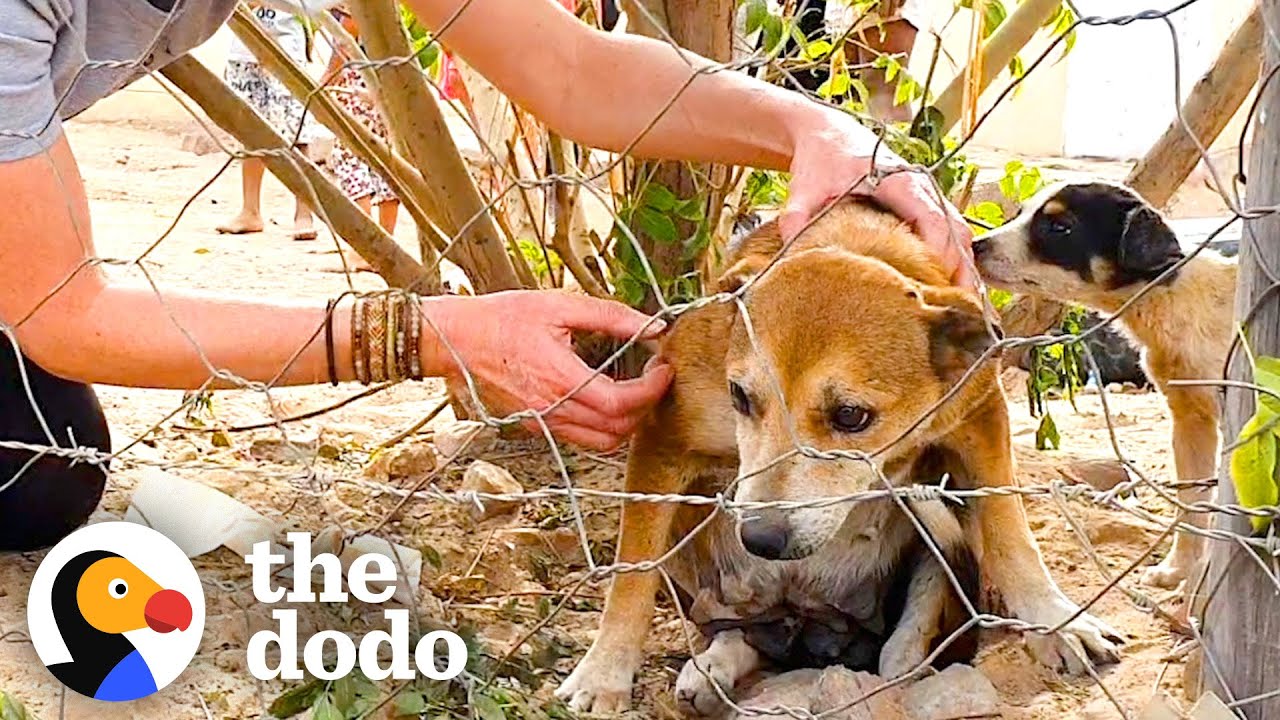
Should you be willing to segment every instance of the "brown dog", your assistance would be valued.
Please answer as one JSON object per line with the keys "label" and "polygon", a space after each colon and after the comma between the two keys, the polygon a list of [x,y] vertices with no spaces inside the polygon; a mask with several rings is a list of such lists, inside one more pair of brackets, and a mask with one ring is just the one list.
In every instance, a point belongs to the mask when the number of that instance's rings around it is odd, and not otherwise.
{"label": "brown dog", "polygon": [[[905,223],[852,199],[829,211],[774,263],[781,246],[775,225],[765,225],[733,252],[724,290],[751,283],[739,307],[721,302],[683,315],[667,335],[661,353],[677,372],[673,389],[633,438],[626,480],[627,491],[658,494],[720,491],[725,476],[741,478],[730,490],[737,501],[811,500],[912,483],[931,457],[952,477],[952,489],[1016,485],[1006,406],[995,361],[987,362],[942,406],[930,412],[993,342],[976,297],[952,287]],[[814,599],[868,595],[880,607],[883,587],[839,588],[834,575],[842,567],[824,547],[834,537],[866,558],[855,566],[868,581],[906,561],[916,545],[900,531],[911,518],[889,503],[814,504],[786,513],[776,509],[749,511],[740,523],[691,545],[693,567],[677,561],[671,572],[696,601],[711,586],[713,599],[749,619],[767,604],[796,610],[806,592]],[[976,558],[982,581],[1018,620],[1052,626],[1073,617],[1057,635],[1029,634],[1028,645],[1041,662],[1079,672],[1091,656],[1107,662],[1116,658],[1115,634],[1060,593],[1042,562],[1018,497],[1005,495],[974,499],[962,510],[956,532]],[[631,572],[614,577],[596,642],[556,693],[576,709],[615,713],[628,707],[661,580],[657,572]],[[918,588],[896,624],[909,629],[886,641],[887,672],[899,673],[918,664],[949,624],[936,574],[923,563],[907,582],[939,588],[935,593]],[[657,559],[707,511],[668,503],[624,503],[617,562],[632,563]],[[710,675],[730,684],[760,658],[742,624],[725,632],[714,659],[733,667]],[[934,539],[947,534],[949,513],[924,499],[911,507]],[[796,452],[797,445],[819,451],[858,451],[871,459],[832,460]],[[682,700],[700,710],[706,687],[697,680],[681,683]],[[731,566],[749,552],[774,570],[737,572]],[[780,598],[776,588],[750,587],[764,578],[789,590]],[[710,553],[720,564],[700,563]]]}
{"label": "brown dog", "polygon": [[[973,247],[980,272],[990,284],[1018,293],[1078,303],[1098,311],[1114,313],[1185,257],[1177,238],[1158,213],[1130,189],[1118,185],[1097,182],[1053,185],[1026,202],[1020,217],[980,238]],[[1219,399],[1215,387],[1175,387],[1170,380],[1220,379],[1232,339],[1236,262],[1206,249],[1132,303],[1117,321],[1142,345],[1144,370],[1166,397],[1173,421],[1173,447],[1177,480],[1201,482],[1179,488],[1178,499],[1185,504],[1211,499],[1211,492],[1202,483],[1215,477],[1219,440]],[[1202,555],[1203,539],[1179,532],[1166,559],[1147,570],[1143,580],[1159,587],[1174,587],[1188,576]],[[1183,513],[1183,520],[1204,528],[1208,517],[1202,513]]]}

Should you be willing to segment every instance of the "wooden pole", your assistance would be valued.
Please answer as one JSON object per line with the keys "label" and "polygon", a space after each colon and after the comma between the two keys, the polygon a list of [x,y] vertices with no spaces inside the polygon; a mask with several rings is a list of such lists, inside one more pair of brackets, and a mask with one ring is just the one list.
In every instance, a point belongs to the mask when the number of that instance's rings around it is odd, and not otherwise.
{"label": "wooden pole", "polygon": [[[1015,57],[1050,17],[1058,11],[1062,0],[1025,0],[1006,19],[989,39],[975,60],[978,64],[976,87],[979,94],[987,88],[995,78]],[[960,120],[966,94],[966,84],[971,72],[967,68],[956,76],[939,96],[935,106],[944,116],[944,133],[948,131]],[[979,23],[983,22],[982,16],[976,14],[972,22]]]}
{"label": "wooden pole", "polygon": [[[459,239],[445,256],[462,267],[475,269],[470,278],[477,292],[485,293],[522,287],[507,251],[506,241],[473,179],[447,125],[440,106],[423,77],[416,59],[377,66],[382,93],[382,103],[391,132],[402,142],[413,163],[419,170],[437,209],[441,228],[450,236]],[[359,0],[350,4],[370,59],[375,61],[408,57],[413,54],[400,19],[398,4],[390,0]]]}
{"label": "wooden pole", "polygon": [[269,154],[262,157],[267,168],[294,194],[310,203],[318,203],[335,231],[359,253],[390,285],[417,290],[420,286],[429,289],[430,282],[425,270],[315,166],[264,120],[217,76],[187,54],[164,68],[162,74],[201,108],[213,122],[236,138],[248,150],[281,150],[292,155]]}
{"label": "wooden pole", "polygon": [[[1239,708],[1249,720],[1280,720],[1280,695],[1274,695],[1280,681],[1280,594],[1270,576],[1275,559],[1258,555],[1238,543],[1219,541],[1210,543],[1208,568],[1196,599],[1202,604],[1203,656],[1201,663],[1201,685],[1227,701],[1263,697],[1242,703]],[[1280,214],[1270,213],[1244,222],[1244,239],[1241,245],[1235,307],[1236,317],[1242,321],[1258,301],[1262,302],[1245,330],[1252,350],[1258,356],[1280,356],[1280,295],[1272,291],[1268,271],[1280,262]],[[1253,148],[1246,191],[1250,208],[1280,205],[1280,84],[1271,81],[1262,92],[1253,129]],[[1224,437],[1235,438],[1256,407],[1253,390],[1227,389],[1224,416]],[[1280,35],[1280,0],[1262,0],[1261,13],[1268,38]],[[1215,518],[1215,528],[1245,537],[1251,533],[1248,519],[1218,513]],[[1221,462],[1217,502],[1222,505],[1237,502],[1227,462]],[[1253,381],[1245,353],[1236,353],[1227,375],[1234,380]],[[1263,77],[1280,65],[1280,45],[1267,42]]]}
{"label": "wooden pole", "polygon": [[[1260,7],[1255,6],[1230,37],[1212,66],[1196,83],[1182,108],[1182,114],[1194,135],[1206,148],[1215,140],[1238,110],[1257,82],[1262,52],[1262,21]],[[1180,119],[1175,117],[1161,137],[1134,167],[1125,182],[1157,208],[1165,206],[1188,177],[1200,159],[1199,151]]]}

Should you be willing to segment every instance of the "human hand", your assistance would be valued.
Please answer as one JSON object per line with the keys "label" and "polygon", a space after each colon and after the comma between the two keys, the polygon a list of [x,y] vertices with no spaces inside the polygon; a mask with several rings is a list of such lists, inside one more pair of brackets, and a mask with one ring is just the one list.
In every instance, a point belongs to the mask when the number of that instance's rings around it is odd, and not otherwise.
{"label": "human hand", "polygon": [[[590,368],[572,351],[571,330],[598,332],[620,339],[654,340],[666,325],[622,304],[579,295],[547,291],[511,291],[472,297],[447,297],[424,299],[422,308],[431,325],[447,340],[447,346],[432,333],[423,332],[424,372],[460,380],[459,356],[491,413],[503,415],[531,409],[541,411],[556,405],[544,418],[554,436],[597,450],[614,449],[628,437],[648,410],[662,397],[674,375],[671,367],[652,361],[639,379],[618,382]],[[535,419],[523,422],[531,430],[542,432]]]}
{"label": "human hand", "polygon": [[940,196],[931,179],[925,173],[903,170],[884,177],[874,186],[861,180],[870,174],[873,164],[879,170],[908,167],[907,163],[882,144],[877,149],[875,136],[848,114],[833,110],[823,112],[818,128],[797,132],[790,170],[792,175],[789,199],[779,220],[783,239],[793,238],[831,201],[850,193],[869,196],[911,225],[936,256],[954,283],[963,287],[976,287],[970,251],[973,233],[957,209]]}

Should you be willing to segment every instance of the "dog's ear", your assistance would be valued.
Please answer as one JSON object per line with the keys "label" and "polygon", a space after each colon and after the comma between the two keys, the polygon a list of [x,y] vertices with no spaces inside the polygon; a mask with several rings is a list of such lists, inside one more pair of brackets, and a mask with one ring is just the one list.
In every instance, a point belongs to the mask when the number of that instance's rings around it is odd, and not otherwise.
{"label": "dog's ear", "polygon": [[956,288],[924,288],[923,293],[929,330],[931,363],[937,375],[948,384],[954,384],[984,355],[1000,336],[999,327],[994,328],[996,337],[989,330],[980,304],[969,292]]}
{"label": "dog's ear", "polygon": [[1185,257],[1175,234],[1154,209],[1144,204],[1140,204],[1126,215],[1118,248],[1117,259],[1120,268],[1131,273],[1147,276],[1158,274]]}

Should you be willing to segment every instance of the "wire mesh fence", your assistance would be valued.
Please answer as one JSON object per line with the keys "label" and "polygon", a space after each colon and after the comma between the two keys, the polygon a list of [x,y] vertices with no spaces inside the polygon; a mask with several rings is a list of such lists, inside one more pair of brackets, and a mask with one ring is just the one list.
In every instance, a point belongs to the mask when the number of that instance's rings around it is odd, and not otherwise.
{"label": "wire mesh fence", "polygon": [[[1204,251],[1230,225],[1276,212],[1277,207],[1246,204],[1241,190],[1246,173],[1242,154],[1232,176],[1227,178],[1210,160],[1208,148],[1200,143],[1198,150],[1232,218],[1170,268],[1136,292],[1102,323],[1077,334],[1048,333],[1023,337],[1002,336],[998,330],[999,312],[983,294],[991,344],[955,385],[892,443],[875,451],[835,450],[816,447],[795,435],[790,450],[773,461],[780,464],[796,457],[819,462],[843,462],[865,467],[877,480],[868,489],[843,496],[769,502],[737,501],[731,489],[749,476],[740,474],[719,494],[653,494],[577,486],[580,457],[612,468],[620,464],[616,458],[595,456],[563,448],[552,433],[550,417],[594,379],[595,375],[549,406],[504,415],[487,410],[484,385],[474,375],[444,329],[432,326],[459,366],[460,376],[453,389],[469,396],[465,404],[475,412],[475,419],[488,428],[525,426],[544,442],[557,483],[522,492],[493,492],[446,489],[445,479],[456,473],[471,441],[484,435],[479,424],[455,449],[409,483],[399,484],[364,474],[358,465],[313,455],[284,469],[240,467],[236,471],[256,475],[256,481],[281,483],[300,503],[335,498],[338,507],[350,507],[342,496],[350,490],[359,502],[378,508],[378,512],[334,513],[320,521],[339,527],[346,542],[372,534],[393,543],[411,543],[413,534],[404,528],[414,522],[414,506],[470,508],[503,507],[553,508],[570,527],[587,569],[545,596],[536,613],[501,651],[490,651],[489,671],[508,669],[537,642],[546,643],[539,633],[563,621],[563,614],[574,610],[590,592],[606,590],[610,579],[626,573],[657,573],[671,598],[681,597],[677,581],[666,569],[670,561],[722,518],[736,519],[766,510],[794,511],[804,509],[852,506],[872,501],[892,500],[920,529],[933,556],[946,570],[948,581],[964,598],[965,592],[947,558],[930,539],[913,508],[921,502],[940,500],[955,508],[975,508],[984,498],[1011,497],[1052,508],[1061,518],[1105,583],[1089,597],[1078,597],[1078,610],[1055,624],[1036,623],[987,611],[980,602],[965,600],[969,618],[954,635],[942,641],[929,658],[901,677],[884,678],[881,685],[838,707],[817,712],[801,708],[741,706],[735,701],[732,687],[716,688],[721,700],[741,717],[838,718],[887,690],[921,677],[935,658],[966,632],[981,628],[1054,636],[1105,598],[1121,595],[1141,612],[1151,614],[1187,636],[1190,644],[1201,648],[1199,621],[1188,619],[1180,597],[1156,595],[1138,582],[1138,576],[1165,541],[1177,533],[1202,537],[1209,543],[1226,543],[1256,550],[1258,562],[1280,588],[1270,567],[1278,553],[1274,534],[1246,535],[1186,520],[1187,514],[1273,519],[1280,508],[1272,505],[1246,507],[1238,503],[1180,500],[1177,493],[1191,484],[1211,488],[1217,478],[1158,478],[1129,457],[1123,427],[1114,422],[1107,385],[1099,382],[1098,397],[1113,455],[1129,471],[1128,479],[1106,490],[1064,480],[1043,483],[990,487],[955,487],[947,484],[902,486],[883,470],[883,457],[899,442],[907,442],[909,434],[959,393],[993,360],[1010,350],[1077,342],[1087,366],[1097,374],[1097,363],[1086,341],[1125,320],[1127,313]],[[282,368],[274,380],[249,380],[221,366],[206,349],[206,341],[189,329],[168,302],[164,286],[154,279],[153,251],[171,238],[189,206],[238,159],[273,158],[293,167],[305,192],[301,196],[337,238],[343,236],[326,209],[326,192],[315,187],[315,174],[308,171],[309,161],[291,147],[302,127],[292,128],[294,136],[282,131],[278,148],[246,149],[214,132],[208,120],[164,80],[160,80],[203,126],[227,159],[213,179],[193,190],[185,205],[175,209],[170,227],[142,252],[132,257],[102,257],[89,253],[33,307],[0,321],[0,328],[18,357],[26,396],[34,402],[36,392],[31,386],[20,339],[28,323],[38,322],[37,314],[81,274],[106,265],[136,273],[186,336],[192,351],[199,355],[209,379],[129,445],[108,451],[59,439],[64,429],[50,426],[43,420],[47,409],[32,401],[31,410],[41,423],[46,442],[19,441],[0,437],[0,447],[28,458],[11,478],[0,478],[0,493],[17,483],[35,463],[55,457],[76,465],[97,467],[111,481],[114,475],[145,465],[199,479],[202,473],[226,471],[227,464],[190,458],[157,457],[154,453],[137,453],[138,445],[172,430],[185,415],[198,414],[214,388],[232,388],[260,394],[273,414],[270,421],[249,427],[227,427],[219,423],[201,430],[227,439],[247,430],[274,430],[286,445],[290,444],[291,428],[297,421],[333,410],[338,406],[307,413],[304,417],[281,412],[273,398],[287,372]],[[422,229],[434,238],[424,241],[427,262],[464,257],[457,249],[481,225],[493,225],[495,216],[506,217],[510,207],[528,208],[530,195],[538,195],[545,207],[554,206],[559,192],[588,193],[612,214],[616,242],[637,257],[635,265],[643,273],[641,293],[653,298],[657,307],[652,322],[678,322],[681,317],[715,305],[729,306],[749,328],[753,323],[747,306],[753,287],[792,251],[792,241],[785,242],[773,261],[761,272],[731,292],[711,293],[694,298],[657,274],[645,252],[645,245],[636,229],[637,217],[612,200],[611,174],[627,168],[628,154],[640,137],[621,152],[605,156],[582,151],[577,167],[563,155],[531,176],[520,172],[510,159],[517,149],[492,147],[483,140],[489,136],[469,113],[461,112],[459,119],[473,128],[490,174],[479,186],[480,203],[473,214],[455,222],[451,232],[440,226]],[[964,135],[928,164],[886,168],[873,162],[871,171],[847,190],[862,193],[896,172],[916,172],[936,178],[959,156],[984,122],[1024,83],[1035,77],[1076,31],[1099,26],[1126,27],[1140,22],[1166,25],[1173,50],[1175,84],[1169,90],[1170,105],[1190,136],[1196,137],[1181,110],[1183,77],[1178,36],[1171,19],[1200,0],[1187,0],[1171,7],[1112,17],[1071,15],[1068,22],[1055,29],[1054,39],[1020,73],[1005,80],[988,111],[974,115]],[[592,539],[592,516],[602,505],[619,503],[675,505],[709,511],[693,532],[656,557],[639,562],[614,562],[608,550]],[[323,12],[316,15],[317,37],[326,39],[348,56],[309,92],[298,95],[308,109],[315,112],[344,70],[354,70],[375,88],[383,71],[389,68],[411,68],[439,93],[439,82],[424,59],[441,51],[434,37],[447,42],[450,20],[421,42],[411,54],[374,59],[364,55],[359,44],[342,35]],[[830,87],[823,91],[805,90],[793,75],[823,60],[785,55],[779,40],[770,47],[758,43],[730,61],[690,66],[688,80],[644,129],[647,134],[700,76],[729,72],[748,72],[809,94],[818,102],[830,102]],[[1107,509],[1161,529],[1145,552],[1120,565],[1101,556],[1090,537],[1087,520],[1082,514],[1086,508]],[[485,675],[472,669],[458,682],[467,703],[450,708],[443,700],[437,708],[443,717],[456,717],[447,713],[479,712],[486,701],[481,698],[496,681],[510,697],[523,693],[518,683]],[[130,60],[87,60],[77,75],[107,70],[124,70],[133,75],[151,71],[148,63],[170,27],[172,14],[160,29],[150,50]],[[1108,675],[1083,662],[1088,675],[1118,717],[1135,717],[1140,708],[1125,703],[1109,690]],[[409,683],[376,688],[377,695],[349,717],[369,717],[393,707]],[[1226,380],[1226,357],[1222,376],[1180,379],[1178,386],[1242,387],[1279,399],[1272,387]],[[613,269],[596,272],[585,264],[569,269],[580,285],[608,292]],[[643,341],[644,330],[619,347],[612,348],[594,374],[607,374]],[[681,621],[680,648],[695,656],[699,650],[682,602],[671,602],[671,610]],[[374,454],[409,440],[443,410],[443,404],[426,417],[378,445]],[[230,597],[244,594],[248,579],[211,579],[206,572],[208,590]],[[561,230],[569,218],[562,216],[550,221],[529,211],[530,224],[549,234]],[[1262,304],[1272,301],[1280,279],[1269,273],[1273,284],[1242,319],[1245,329]],[[1155,512],[1127,500],[1134,495],[1155,498],[1168,507],[1168,512]],[[549,711],[533,710],[541,701],[518,705],[526,715],[508,708],[511,717],[545,717]],[[373,386],[342,401],[344,405],[390,389],[391,383]],[[540,277],[555,277],[546,241],[535,249],[547,266]],[[432,624],[429,610],[419,612],[417,592],[411,593],[415,622]],[[1224,698],[1237,712],[1264,697],[1242,698]],[[544,128],[527,132],[550,147],[560,147]],[[13,129],[0,128],[0,134],[36,140],[46,131],[18,133]],[[1274,67],[1264,75],[1258,95],[1261,99],[1277,74]],[[886,142],[904,130],[879,124],[877,129]],[[53,125],[70,96],[71,83],[58,100],[59,111],[47,119]],[[726,187],[745,178],[736,171],[718,178]],[[5,640],[23,642],[23,631],[7,626]],[[1207,653],[1203,660],[1209,674],[1218,672],[1215,657]],[[936,203],[948,195],[936,179],[933,183]],[[358,287],[351,268],[345,269],[351,293]],[[318,324],[306,346],[321,338],[325,327]],[[480,545],[472,570],[492,540],[492,535]],[[1246,230],[1242,243],[1257,245],[1261,240]],[[263,688],[260,693],[264,716],[271,692]],[[476,0],[461,3],[454,17],[462,16]],[[92,248],[86,228],[80,228],[82,246]],[[769,356],[751,335],[753,350],[761,357]],[[395,189],[411,195],[415,189],[400,181]],[[1278,43],[1272,27],[1264,40],[1269,46]],[[459,112],[456,104],[442,103],[444,113]],[[518,248],[511,254],[514,263],[526,263]],[[1256,101],[1249,110],[1249,128],[1260,104]],[[1222,458],[1241,443],[1226,442]],[[212,718],[213,712],[201,695],[199,703]],[[283,523],[292,522],[287,508],[280,513]],[[574,259],[557,244],[562,260]],[[651,17],[642,19],[660,28],[661,21]],[[808,224],[821,223],[826,209]],[[381,138],[388,148],[397,144],[393,139]],[[430,707],[422,707],[421,712],[435,718]],[[830,39],[834,47],[849,37]],[[418,202],[402,194],[406,206]],[[715,197],[728,205],[723,191]],[[414,218],[433,213],[417,210]],[[599,22],[589,11],[586,21]],[[1229,688],[1230,684],[1219,678],[1219,686]],[[955,236],[953,242],[961,245],[965,239]],[[580,651],[573,651],[573,660],[580,660]],[[422,166],[422,177],[432,170]],[[663,40],[675,46],[669,34]],[[1074,597],[1075,587],[1064,589]],[[712,178],[699,178],[711,186]],[[714,207],[717,219],[723,209]],[[298,347],[295,359],[306,349]],[[917,115],[917,124],[928,114]],[[395,175],[395,169],[379,168]]]}

